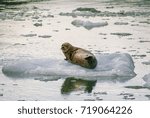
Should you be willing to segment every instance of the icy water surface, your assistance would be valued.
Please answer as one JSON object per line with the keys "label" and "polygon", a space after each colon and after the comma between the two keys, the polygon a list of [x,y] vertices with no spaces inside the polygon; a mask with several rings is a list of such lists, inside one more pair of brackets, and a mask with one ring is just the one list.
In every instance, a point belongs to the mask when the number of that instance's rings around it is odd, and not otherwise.
{"label": "icy water surface", "polygon": [[[1,4],[0,7],[0,100],[17,100],[21,101],[28,100],[73,100],[92,101],[99,100],[97,101],[106,100],[150,100],[150,76],[148,76],[150,72],[150,2],[147,0],[48,0],[50,1],[34,2],[28,2],[27,4],[11,5]],[[69,42],[74,45],[89,50],[96,55],[99,61],[98,67],[94,70],[88,70],[78,66],[70,64],[64,60],[64,56],[60,49],[63,42]]]}

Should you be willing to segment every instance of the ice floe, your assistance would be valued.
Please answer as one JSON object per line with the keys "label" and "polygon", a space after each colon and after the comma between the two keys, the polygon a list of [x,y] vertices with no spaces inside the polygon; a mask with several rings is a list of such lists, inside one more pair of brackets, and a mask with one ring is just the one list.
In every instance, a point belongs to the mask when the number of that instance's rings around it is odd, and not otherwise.
{"label": "ice floe", "polygon": [[143,78],[143,79],[146,83],[144,85],[145,87],[150,88],[150,73],[148,74],[146,74]]}
{"label": "ice floe", "polygon": [[97,22],[85,21],[79,20],[75,20],[71,22],[73,23],[72,24],[77,27],[81,27],[82,26],[87,29],[89,30],[96,27],[101,27],[106,26],[109,24],[105,21],[106,22]]}
{"label": "ice floe", "polygon": [[150,73],[148,74],[146,74],[143,78],[143,79],[145,82],[150,84]]}
{"label": "ice floe", "polygon": [[94,69],[86,69],[77,65],[72,64],[62,59],[54,59],[56,58],[50,59],[36,59],[20,61],[14,61],[9,64],[4,65],[2,69],[2,71],[6,76],[18,78],[16,77],[38,77],[42,76],[61,77],[75,77],[90,78],[90,76],[93,80],[93,78],[110,77],[127,77],[131,79],[132,78],[136,75],[134,71],[134,63],[130,55],[126,53],[118,54],[120,53],[113,53],[111,54],[106,54],[96,55],[97,61],[98,59],[98,64],[96,68]]}

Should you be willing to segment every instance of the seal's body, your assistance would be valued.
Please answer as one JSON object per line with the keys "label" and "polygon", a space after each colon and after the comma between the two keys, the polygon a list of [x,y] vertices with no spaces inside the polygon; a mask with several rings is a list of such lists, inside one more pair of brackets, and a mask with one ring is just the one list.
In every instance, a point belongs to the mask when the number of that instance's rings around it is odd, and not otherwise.
{"label": "seal's body", "polygon": [[63,43],[61,48],[66,58],[65,60],[67,60],[72,63],[79,65],[86,68],[93,69],[96,67],[97,63],[97,61],[94,55],[90,52],[86,50],[81,48],[75,47],[68,43]]}

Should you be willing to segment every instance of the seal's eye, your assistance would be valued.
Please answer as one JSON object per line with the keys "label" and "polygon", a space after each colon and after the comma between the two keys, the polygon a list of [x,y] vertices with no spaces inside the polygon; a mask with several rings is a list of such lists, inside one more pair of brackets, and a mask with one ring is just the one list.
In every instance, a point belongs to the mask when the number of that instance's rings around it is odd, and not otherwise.
{"label": "seal's eye", "polygon": [[60,48],[63,50],[66,48],[63,46]]}

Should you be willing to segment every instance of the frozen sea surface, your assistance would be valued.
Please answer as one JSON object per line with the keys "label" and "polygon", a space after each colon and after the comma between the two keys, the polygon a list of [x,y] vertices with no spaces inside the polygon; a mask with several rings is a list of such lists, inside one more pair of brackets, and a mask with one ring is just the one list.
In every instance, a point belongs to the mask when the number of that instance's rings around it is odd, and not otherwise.
{"label": "frozen sea surface", "polygon": [[[0,5],[0,84],[0,100],[83,100],[99,100],[150,100],[150,88],[149,84],[150,62],[150,15],[150,1],[140,0],[116,0],[49,0],[51,1],[33,2],[28,2],[27,4],[15,5]],[[69,63],[64,60],[64,56],[60,48],[62,43],[69,42],[74,45],[88,50],[95,54],[98,59],[98,67],[93,70],[89,70]]]}

